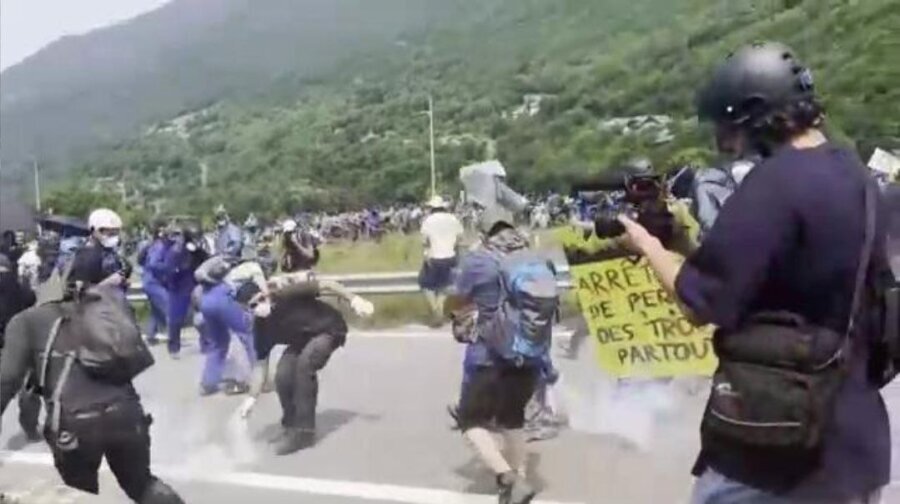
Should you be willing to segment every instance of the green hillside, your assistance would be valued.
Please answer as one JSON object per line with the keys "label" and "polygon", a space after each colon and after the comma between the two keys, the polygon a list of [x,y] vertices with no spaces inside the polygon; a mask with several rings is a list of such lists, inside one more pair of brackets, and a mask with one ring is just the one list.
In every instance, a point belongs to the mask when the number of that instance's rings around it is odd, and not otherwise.
{"label": "green hillside", "polygon": [[[660,165],[709,160],[709,142],[692,117],[694,90],[706,71],[735,47],[752,40],[775,39],[793,45],[813,69],[828,111],[831,130],[840,139],[873,143],[900,140],[900,66],[895,63],[900,45],[900,0],[776,0],[748,2],[721,0],[475,0],[443,3],[446,10],[423,25],[393,34],[391,44],[361,48],[315,76],[271,78],[253,92],[218,100],[173,123],[161,123],[155,130],[102,150],[76,169],[76,176],[52,196],[56,206],[66,210],[90,204],[97,197],[82,194],[102,178],[125,196],[130,210],[143,213],[155,207],[169,213],[200,213],[223,201],[238,215],[250,210],[271,215],[299,208],[333,208],[424,197],[428,186],[427,96],[434,95],[440,190],[453,195],[457,168],[494,152],[506,164],[516,185],[526,190],[560,189],[573,175],[599,171],[637,153],[647,153]],[[658,143],[658,134],[623,134],[610,119],[643,115],[668,116],[673,141]],[[535,115],[515,113],[529,94]]]}

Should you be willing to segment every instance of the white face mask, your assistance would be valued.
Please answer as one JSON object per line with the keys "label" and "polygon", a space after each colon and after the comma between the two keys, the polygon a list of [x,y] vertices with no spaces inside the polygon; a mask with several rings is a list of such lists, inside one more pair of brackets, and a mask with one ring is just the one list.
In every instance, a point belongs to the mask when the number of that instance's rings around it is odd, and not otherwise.
{"label": "white face mask", "polygon": [[105,236],[100,238],[100,244],[105,248],[110,249],[114,249],[118,247],[120,243],[120,236]]}
{"label": "white face mask", "polygon": [[266,318],[271,314],[272,310],[272,305],[270,301],[263,301],[258,304],[254,307],[253,312],[256,317],[262,318]]}

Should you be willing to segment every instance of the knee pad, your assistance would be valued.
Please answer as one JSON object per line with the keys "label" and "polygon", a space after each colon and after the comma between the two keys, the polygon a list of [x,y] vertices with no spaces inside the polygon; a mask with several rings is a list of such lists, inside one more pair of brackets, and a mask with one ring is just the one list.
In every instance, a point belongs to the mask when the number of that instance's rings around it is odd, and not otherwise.
{"label": "knee pad", "polygon": [[138,504],[185,504],[179,495],[170,487],[165,483],[158,479],[154,478],[152,482],[145,491]]}

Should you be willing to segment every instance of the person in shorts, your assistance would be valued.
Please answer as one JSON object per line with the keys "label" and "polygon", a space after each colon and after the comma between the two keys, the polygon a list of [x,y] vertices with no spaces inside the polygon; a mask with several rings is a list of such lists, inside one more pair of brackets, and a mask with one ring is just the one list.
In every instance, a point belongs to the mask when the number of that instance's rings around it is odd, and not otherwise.
{"label": "person in shorts", "polygon": [[457,265],[457,254],[464,232],[462,225],[457,217],[448,210],[448,204],[439,196],[434,196],[428,203],[430,213],[424,220],[421,225],[424,253],[424,260],[419,276],[419,285],[425,295],[434,316],[440,315],[445,299],[445,290],[451,286],[453,280],[452,275],[454,269]]}

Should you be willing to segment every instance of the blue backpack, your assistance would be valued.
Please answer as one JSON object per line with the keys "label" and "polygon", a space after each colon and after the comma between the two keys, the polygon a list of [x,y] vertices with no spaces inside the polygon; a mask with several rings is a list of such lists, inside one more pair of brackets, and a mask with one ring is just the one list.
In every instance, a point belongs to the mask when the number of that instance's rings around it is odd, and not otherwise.
{"label": "blue backpack", "polygon": [[482,334],[489,347],[501,358],[521,364],[527,361],[538,361],[546,355],[550,348],[553,322],[558,310],[559,302],[555,271],[547,259],[527,249],[523,249],[497,256],[499,270],[501,293],[498,309]]}

